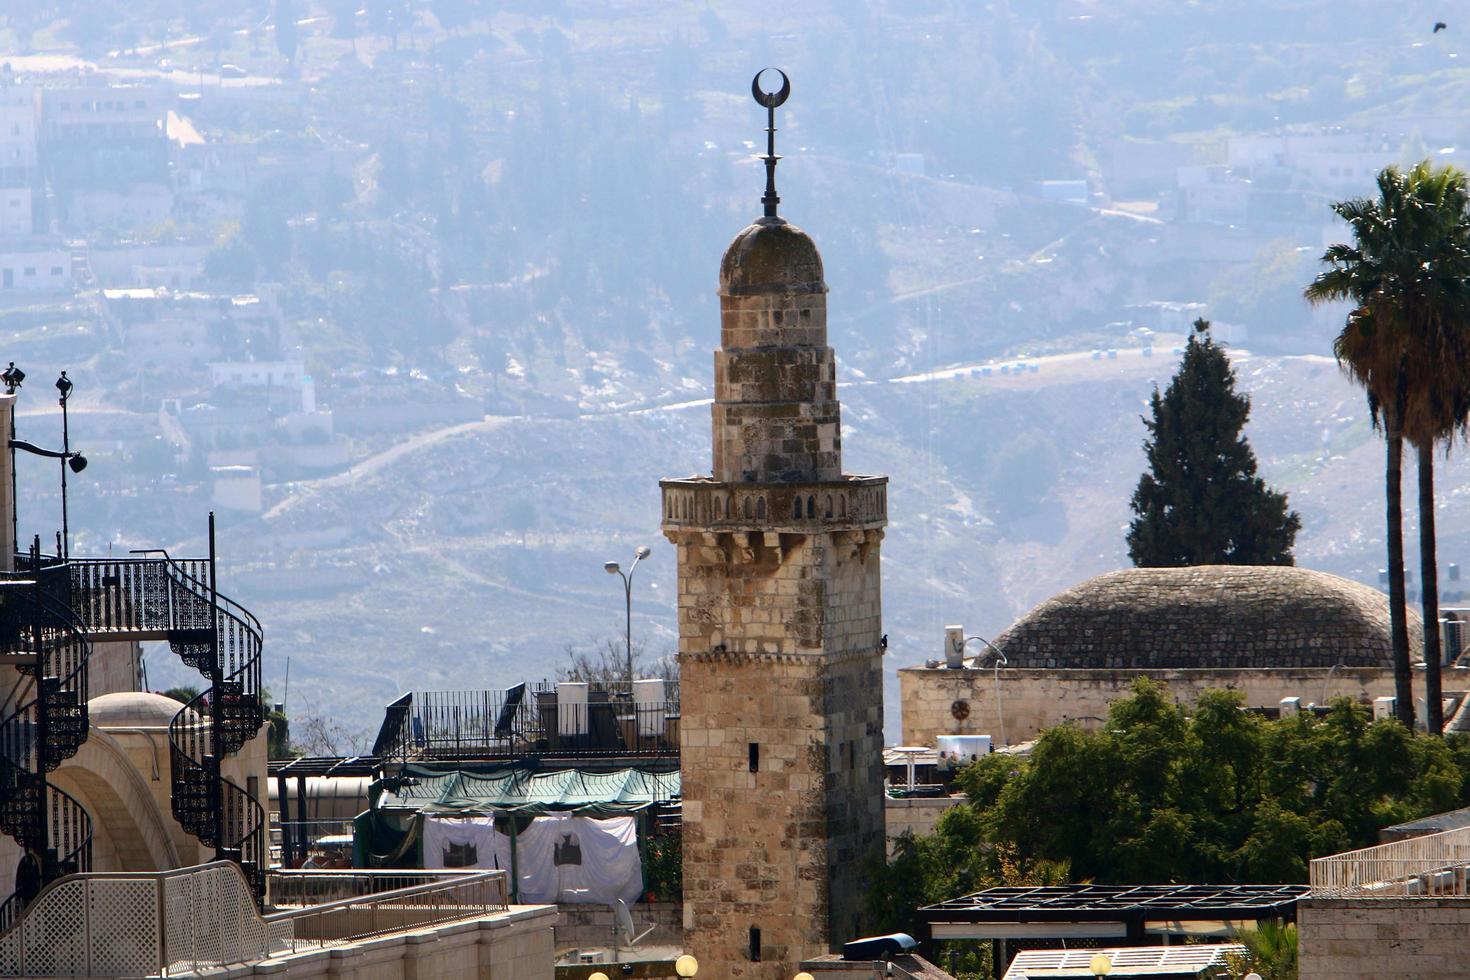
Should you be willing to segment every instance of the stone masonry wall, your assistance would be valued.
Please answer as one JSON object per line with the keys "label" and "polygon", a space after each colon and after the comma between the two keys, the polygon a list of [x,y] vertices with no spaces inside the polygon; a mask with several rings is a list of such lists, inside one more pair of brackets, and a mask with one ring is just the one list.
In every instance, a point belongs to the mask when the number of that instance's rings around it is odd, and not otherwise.
{"label": "stone masonry wall", "polygon": [[[822,953],[859,933],[863,865],[883,848],[881,617],[878,570],[881,531],[856,530],[812,535],[670,531],[680,553],[681,728],[684,812],[685,922],[688,948],[721,977],[785,979],[801,959]],[[751,927],[761,930],[761,962],[749,960]],[[752,771],[752,743],[759,757]]]}
{"label": "stone masonry wall", "polygon": [[[828,875],[830,892],[828,944],[830,949],[866,934],[861,900],[867,888],[866,865],[884,856],[886,824],[883,757],[882,658],[875,635],[866,650],[830,662],[825,677],[825,713],[827,720],[827,755],[826,794]],[[880,623],[875,612],[867,622],[875,631]]]}
{"label": "stone masonry wall", "polygon": [[[685,654],[681,656],[681,767],[683,774],[683,852],[686,947],[713,976],[783,980],[794,973],[789,964],[827,951],[828,855],[824,786],[828,762],[823,725],[824,665],[820,657],[792,655]],[[761,963],[749,961],[750,928],[761,929]],[[751,772],[750,744],[758,745],[758,772]]]}
{"label": "stone masonry wall", "polygon": [[724,482],[814,482],[841,479],[840,409],[836,394],[835,355],[826,344],[826,297],[821,292],[803,295],[722,296],[722,348],[714,354],[715,401],[712,407],[714,478]]}
{"label": "stone masonry wall", "polygon": [[1300,980],[1446,980],[1470,976],[1464,938],[1470,931],[1470,898],[1453,898],[1365,899],[1306,899],[1298,905]]}
{"label": "stone masonry wall", "polygon": [[[1165,685],[1175,698],[1190,704],[1207,689],[1239,689],[1249,706],[1276,706],[1283,697],[1296,696],[1306,701],[1321,701],[1325,689],[1328,699],[1346,695],[1359,700],[1394,694],[1392,669],[1367,667],[1341,668],[1276,668],[1117,670],[1097,669],[1045,669],[1002,667],[999,672],[999,695],[1006,739],[1012,744],[1034,738],[1041,730],[1069,720],[1093,726],[1106,716],[1109,703],[1128,695],[1135,680],[1146,676]],[[996,674],[990,669],[956,669],[919,667],[899,669],[903,744],[932,745],[939,734],[990,734],[1000,744],[1001,717],[997,715]]]}

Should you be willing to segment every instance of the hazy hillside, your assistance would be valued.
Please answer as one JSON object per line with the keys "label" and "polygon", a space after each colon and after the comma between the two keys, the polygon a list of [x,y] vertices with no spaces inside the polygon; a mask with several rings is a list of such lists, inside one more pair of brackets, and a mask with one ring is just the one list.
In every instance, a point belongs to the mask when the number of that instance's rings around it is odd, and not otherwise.
{"label": "hazy hillside", "polygon": [[[226,585],[249,601],[268,625],[272,653],[270,684],[279,691],[290,656],[292,693],[364,728],[400,689],[468,685],[494,687],[554,674],[567,646],[589,647],[622,631],[620,592],[600,568],[604,559],[628,560],[637,544],[653,545],[653,558],[639,567],[634,636],[657,651],[673,648],[673,551],[658,534],[657,478],[709,470],[708,408],[700,406],[579,420],[498,418],[403,456],[355,481],[313,491],[300,487],[278,517],[229,525],[222,536]],[[1092,574],[1125,565],[1126,500],[1142,466],[1140,413],[1152,379],[1167,379],[1174,358],[1123,350],[1115,361],[1084,354],[1040,361],[1037,374],[844,386],[845,459],[850,472],[889,474],[891,524],[884,546],[885,619],[890,636],[890,725],[896,723],[893,668],[939,656],[942,627],[955,621],[992,636],[1036,602]],[[1381,442],[1370,437],[1362,400],[1327,359],[1319,357],[1238,358],[1240,379],[1255,401],[1250,434],[1269,478],[1287,490],[1304,519],[1298,563],[1373,582],[1381,556]],[[1457,456],[1442,470],[1441,555],[1446,563],[1470,556],[1468,466]],[[523,534],[507,529],[507,508],[521,498],[535,500],[535,524]],[[259,548],[263,526],[295,548]],[[159,653],[149,660],[155,678],[171,658]]]}
{"label": "hazy hillside", "polygon": [[[225,587],[266,622],[269,685],[295,709],[310,703],[363,728],[402,687],[503,684],[553,674],[566,649],[620,634],[622,607],[601,562],[655,546],[638,579],[636,632],[656,651],[672,648],[672,554],[658,536],[657,478],[708,470],[709,352],[716,342],[715,270],[725,243],[758,212],[764,116],[748,97],[751,74],[770,63],[790,72],[794,94],[778,119],[782,208],[823,250],[844,397],[848,470],[889,474],[892,525],[884,549],[891,666],[936,656],[946,622],[993,635],[1041,597],[1123,562],[1127,499],[1141,466],[1139,415],[1151,383],[1172,373],[1171,346],[1197,314],[1215,319],[1221,337],[1259,353],[1239,366],[1257,405],[1250,432],[1266,467],[1304,515],[1300,561],[1374,583],[1381,558],[1381,455],[1360,397],[1324,358],[1341,311],[1310,311],[1299,299],[1325,244],[1340,235],[1328,203],[1369,189],[1376,167],[1421,156],[1470,163],[1470,50],[1443,5],[1342,0],[956,2],[952,0],[673,5],[649,0],[54,0],[8,10],[0,29],[5,84],[108,86],[159,108],[147,193],[167,188],[167,216],[97,213],[82,206],[100,187],[68,185],[68,161],[93,162],[106,201],[138,191],[109,144],[52,148],[35,170],[34,247],[57,250],[76,280],[63,294],[0,295],[0,356],[31,371],[20,423],[25,437],[48,443],[58,427],[48,380],[65,367],[77,384],[71,432],[93,463],[71,486],[78,553],[161,545],[198,552],[207,510],[220,509]],[[1457,455],[1440,477],[1444,562],[1466,555],[1464,471]],[[311,411],[300,391],[214,381],[219,363],[295,365],[312,379]],[[52,537],[57,511],[50,471],[21,469],[21,532]],[[216,467],[253,469],[262,501],[220,503]],[[152,686],[188,678],[162,653],[149,656]],[[998,364],[1021,355],[1039,370],[1001,375]],[[943,370],[996,361],[989,377]]]}

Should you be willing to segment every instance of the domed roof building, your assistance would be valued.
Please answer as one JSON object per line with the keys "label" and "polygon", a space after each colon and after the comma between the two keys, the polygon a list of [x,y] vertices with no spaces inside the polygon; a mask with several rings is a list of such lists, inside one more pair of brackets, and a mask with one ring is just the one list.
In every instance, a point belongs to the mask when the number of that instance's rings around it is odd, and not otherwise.
{"label": "domed roof building", "polygon": [[[1103,723],[1112,702],[1127,696],[1141,677],[1162,685],[1179,701],[1189,703],[1208,690],[1235,690],[1249,707],[1282,712],[1344,696],[1364,703],[1395,695],[1388,597],[1371,587],[1327,573],[1288,566],[1193,566],[1178,568],[1130,568],[1095,576],[1040,603],[995,639],[993,647],[969,644],[958,661],[948,658],[899,669],[904,744],[925,746],[941,735],[992,735],[998,745],[1024,741],[1053,726],[1069,722],[1092,728]],[[1408,611],[1412,661],[1422,658],[1422,632],[1418,615]],[[1005,658],[997,670],[995,649]]]}
{"label": "domed roof building", "polygon": [[[1039,604],[995,641],[1010,667],[1140,669],[1329,667],[1392,667],[1392,652],[1387,595],[1362,584],[1323,572],[1287,566],[1194,566],[1178,568],[1131,568],[1093,577]],[[1419,616],[1410,610],[1411,659],[1421,656],[1422,639]]]}
{"label": "domed roof building", "polygon": [[95,697],[88,702],[88,711],[91,724],[100,729],[167,729],[174,717],[183,706],[181,702],[161,694],[143,691],[120,691]]}

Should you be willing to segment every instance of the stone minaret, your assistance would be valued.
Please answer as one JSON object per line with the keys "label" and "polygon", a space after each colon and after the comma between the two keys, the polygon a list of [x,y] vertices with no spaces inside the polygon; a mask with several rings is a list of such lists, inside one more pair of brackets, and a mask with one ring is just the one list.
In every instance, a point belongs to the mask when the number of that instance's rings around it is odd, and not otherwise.
{"label": "stone minaret", "polygon": [[767,183],[766,216],[736,235],[720,267],[721,347],[714,354],[713,476],[662,481],[663,531],[678,548],[685,946],[714,977],[786,979],[802,961],[858,936],[865,863],[884,853],[880,545],[886,520],[886,478],[843,475],[834,356],[826,335],[826,289],[820,255],[808,235],[776,216],[773,175]]}

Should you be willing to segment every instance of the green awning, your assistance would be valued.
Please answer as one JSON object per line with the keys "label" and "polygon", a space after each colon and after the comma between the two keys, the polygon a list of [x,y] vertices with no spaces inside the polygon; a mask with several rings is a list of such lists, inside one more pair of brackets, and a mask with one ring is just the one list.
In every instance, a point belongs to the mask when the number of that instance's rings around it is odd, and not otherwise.
{"label": "green awning", "polygon": [[609,813],[628,812],[679,799],[681,788],[679,772],[656,773],[631,768],[599,773],[571,770],[536,772],[521,766],[485,773],[459,771],[443,772],[408,766],[402,776],[381,781],[375,807],[381,809],[411,810],[426,813],[520,812],[548,812]]}

